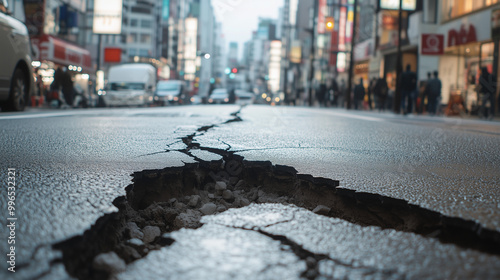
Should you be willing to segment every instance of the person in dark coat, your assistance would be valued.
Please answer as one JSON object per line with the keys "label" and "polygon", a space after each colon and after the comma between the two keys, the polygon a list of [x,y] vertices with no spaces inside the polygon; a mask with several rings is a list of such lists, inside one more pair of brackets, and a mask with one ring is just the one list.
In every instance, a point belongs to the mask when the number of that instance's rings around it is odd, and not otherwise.
{"label": "person in dark coat", "polygon": [[75,92],[74,94],[74,88],[72,79],[71,75],[66,68],[65,66],[63,69],[63,73],[61,77],[61,80],[62,92],[67,105],[72,106],[73,104]]}
{"label": "person in dark coat", "polygon": [[416,73],[411,71],[411,67],[409,63],[406,67],[406,71],[402,73],[400,81],[401,97],[401,109],[404,114],[411,113],[413,108],[414,95],[416,91],[416,84],[417,80]]}
{"label": "person in dark coat", "polygon": [[332,105],[336,107],[338,107],[339,92],[339,88],[337,83],[335,79],[332,79],[329,91],[332,94],[329,94],[333,97],[332,101]]}
{"label": "person in dark coat", "polygon": [[[496,80],[495,76],[489,73],[486,67],[481,67],[481,75],[479,79],[479,90],[481,99],[481,103],[480,118],[486,118],[491,119],[494,117],[495,109],[495,98],[497,86]],[[489,111],[487,106],[489,102]]]}
{"label": "person in dark coat", "polygon": [[441,94],[442,83],[438,77],[438,72],[434,70],[434,78],[429,81],[426,89],[428,93],[428,110],[429,114],[433,115],[437,113],[438,106],[440,102]]}
{"label": "person in dark coat", "polygon": [[376,105],[379,111],[384,111],[386,107],[386,102],[388,91],[388,85],[386,79],[382,77],[378,79],[377,80],[374,87],[374,93],[376,100]]}
{"label": "person in dark coat", "polygon": [[361,110],[362,108],[362,103],[364,99],[365,93],[366,95],[365,89],[363,84],[363,80],[361,77],[359,80],[359,83],[355,86],[354,91],[354,109],[357,110]]}

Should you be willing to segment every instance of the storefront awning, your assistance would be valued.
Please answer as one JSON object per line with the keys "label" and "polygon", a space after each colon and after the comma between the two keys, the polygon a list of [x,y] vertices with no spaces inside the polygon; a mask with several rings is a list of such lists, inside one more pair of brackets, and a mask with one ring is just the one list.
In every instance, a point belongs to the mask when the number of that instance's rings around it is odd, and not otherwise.
{"label": "storefront awning", "polygon": [[92,64],[90,52],[87,50],[58,38],[50,35],[43,35],[32,38],[33,45],[37,50],[38,55],[37,60],[44,60],[51,61],[55,63],[68,66],[70,65],[82,67],[82,72],[88,73],[92,72]]}

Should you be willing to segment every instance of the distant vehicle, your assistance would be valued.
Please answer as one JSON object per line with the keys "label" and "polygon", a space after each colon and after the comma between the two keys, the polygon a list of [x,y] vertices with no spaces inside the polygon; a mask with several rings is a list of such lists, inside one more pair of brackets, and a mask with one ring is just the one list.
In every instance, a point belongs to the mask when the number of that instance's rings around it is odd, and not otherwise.
{"label": "distant vehicle", "polygon": [[105,90],[100,92],[106,106],[145,106],[152,104],[154,91],[156,84],[156,68],[149,64],[141,63],[134,63],[130,64],[124,64],[111,67],[108,73],[108,82],[105,88]]}
{"label": "distant vehicle", "polygon": [[7,0],[0,0],[0,54],[2,58],[0,68],[0,107],[5,111],[23,111],[30,98],[31,93],[34,88],[34,82],[31,55],[31,48],[29,36],[27,28],[25,24],[11,16],[8,5]]}
{"label": "distant vehicle", "polygon": [[203,102],[202,98],[198,95],[195,95],[190,98],[190,103],[193,105],[198,105],[203,103]]}
{"label": "distant vehicle", "polygon": [[224,88],[214,89],[208,100],[210,104],[224,104],[229,102],[229,95],[227,89]]}
{"label": "distant vehicle", "polygon": [[255,95],[251,92],[246,91],[242,90],[237,90],[235,91],[236,99],[235,104],[242,105],[248,105],[253,104],[255,99]]}
{"label": "distant vehicle", "polygon": [[154,98],[154,102],[159,105],[164,106],[168,104],[181,104],[184,102],[186,94],[185,93],[185,86],[183,81],[177,80],[169,80],[165,81],[159,81],[157,84],[156,90]]}

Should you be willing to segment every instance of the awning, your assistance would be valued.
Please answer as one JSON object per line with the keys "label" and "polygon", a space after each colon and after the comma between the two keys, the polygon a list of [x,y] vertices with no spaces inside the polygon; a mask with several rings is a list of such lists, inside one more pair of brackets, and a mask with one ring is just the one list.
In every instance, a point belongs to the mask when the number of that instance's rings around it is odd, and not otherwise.
{"label": "awning", "polygon": [[33,47],[37,49],[37,60],[46,60],[63,65],[69,66],[70,65],[78,66],[82,67],[82,72],[91,73],[92,72],[92,62],[90,52],[83,48],[50,35],[40,35],[32,38]]}

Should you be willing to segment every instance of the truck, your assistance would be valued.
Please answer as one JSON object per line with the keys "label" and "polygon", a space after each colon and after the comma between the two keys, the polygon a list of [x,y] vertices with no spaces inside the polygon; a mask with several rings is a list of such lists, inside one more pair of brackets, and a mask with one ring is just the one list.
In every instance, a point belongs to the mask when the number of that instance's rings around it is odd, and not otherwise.
{"label": "truck", "polygon": [[106,106],[147,106],[153,103],[153,96],[155,91],[157,76],[157,71],[155,67],[149,64],[143,63],[130,63],[110,67],[108,73],[107,83],[103,91],[99,92]]}

